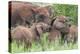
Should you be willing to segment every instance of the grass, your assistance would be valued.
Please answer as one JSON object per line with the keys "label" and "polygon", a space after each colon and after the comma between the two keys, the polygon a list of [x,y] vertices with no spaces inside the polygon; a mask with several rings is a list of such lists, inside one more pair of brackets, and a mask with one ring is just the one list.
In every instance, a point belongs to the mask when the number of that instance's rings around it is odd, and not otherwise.
{"label": "grass", "polygon": [[33,42],[32,45],[32,47],[28,49],[26,48],[25,47],[26,50],[24,52],[24,44],[21,44],[18,49],[16,42],[14,42],[11,44],[12,50],[11,48],[12,52],[12,53],[16,53],[27,52],[35,52],[39,51],[37,52],[44,51],[51,51],[55,50],[53,51],[60,50],[65,50],[78,49],[78,44],[77,43],[73,44],[71,43],[67,44],[63,44],[59,43],[59,40],[56,40],[56,42],[51,42],[50,44],[47,38],[48,34],[49,33],[45,33],[43,36],[42,34],[41,41],[37,43],[38,42]]}

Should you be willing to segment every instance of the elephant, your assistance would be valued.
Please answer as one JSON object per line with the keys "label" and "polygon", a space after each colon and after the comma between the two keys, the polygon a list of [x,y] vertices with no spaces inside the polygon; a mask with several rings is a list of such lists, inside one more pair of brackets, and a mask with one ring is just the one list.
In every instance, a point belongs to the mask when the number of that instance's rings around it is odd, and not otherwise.
{"label": "elephant", "polygon": [[31,28],[29,28],[22,26],[17,26],[16,28],[11,31],[11,37],[14,42],[15,39],[19,46],[19,42],[20,43],[24,42],[25,43],[25,47],[28,47],[26,48],[30,47],[33,41],[39,41],[40,40],[40,36],[44,33],[47,32],[50,27],[49,25],[42,22],[38,22],[40,23],[37,23],[31,26]]}
{"label": "elephant", "polygon": [[9,4],[9,13],[11,22],[11,26],[16,26],[16,24],[24,25],[28,24],[29,25],[36,20],[34,19],[35,17],[34,18],[35,13],[33,12],[34,10],[33,9],[38,7],[39,6],[34,6],[33,4],[26,2],[22,2],[14,1],[10,1]]}
{"label": "elephant", "polygon": [[[31,3],[25,2],[11,1],[9,3],[9,18],[11,21],[10,25],[13,27],[14,26],[19,25],[17,24],[22,25],[28,25],[29,27],[33,24],[31,23],[38,22],[44,22],[49,23],[50,20],[49,17],[51,14],[51,9],[47,7],[42,7],[35,5]],[[47,20],[47,21],[46,22],[46,20]]]}
{"label": "elephant", "polygon": [[[52,21],[51,22],[51,27],[53,27],[49,30],[55,30],[53,31],[57,30],[59,34],[60,32],[61,34],[61,40],[65,40],[65,35],[68,34],[69,30],[70,29],[68,29],[70,25],[69,20],[69,18],[65,17],[67,16],[61,15],[59,16],[54,17]],[[57,32],[56,31],[56,33],[57,33]]]}
{"label": "elephant", "polygon": [[52,24],[52,26],[56,27],[55,28],[59,30],[66,27],[67,23],[67,17],[62,15],[61,16],[57,16],[53,19]]}
{"label": "elephant", "polygon": [[50,6],[46,6],[44,7],[40,7],[35,10],[36,15],[35,16],[37,24],[39,22],[43,22],[49,24],[50,24],[51,21],[50,16],[52,16],[52,10]]}
{"label": "elephant", "polygon": [[[28,31],[29,29],[23,26],[18,26],[12,30],[11,31],[11,38],[12,42],[15,41],[15,43],[16,41],[18,48],[20,44],[21,45],[22,43],[26,44],[24,46],[24,49],[26,47],[30,47],[31,45],[32,37],[33,39],[31,32]],[[28,30],[27,31],[27,29],[28,29]]]}
{"label": "elephant", "polygon": [[49,31],[48,39],[51,43],[53,41],[56,42],[54,41],[59,40],[60,42],[61,38],[61,32],[59,30],[55,29],[51,29],[50,33]]}
{"label": "elephant", "polygon": [[69,28],[69,32],[68,33],[65,37],[65,42],[70,43],[70,42],[75,43],[78,41],[78,29],[76,25],[71,25]]}

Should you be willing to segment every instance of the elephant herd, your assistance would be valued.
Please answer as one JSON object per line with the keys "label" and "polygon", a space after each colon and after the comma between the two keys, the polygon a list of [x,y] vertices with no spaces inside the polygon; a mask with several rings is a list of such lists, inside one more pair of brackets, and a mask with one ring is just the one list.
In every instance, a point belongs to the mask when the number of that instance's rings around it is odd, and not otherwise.
{"label": "elephant herd", "polygon": [[43,36],[41,35],[47,32],[49,33],[48,36],[48,40],[51,42],[56,40],[56,39],[60,40],[64,40],[63,41],[68,43],[71,42],[75,43],[77,41],[78,35],[78,30],[77,26],[70,23],[69,24],[69,19],[68,17],[63,15],[52,17],[51,16],[56,13],[52,12],[54,10],[49,6],[45,6],[43,7],[35,5],[31,3],[25,2],[14,1],[10,1],[9,4],[9,17],[10,15],[9,19],[11,20],[10,24],[10,28],[9,28],[11,35],[10,37],[12,38],[8,40],[11,41],[16,41],[18,45],[24,42],[26,46],[27,47],[31,46],[32,42],[35,41],[39,42],[40,41],[40,37]]}

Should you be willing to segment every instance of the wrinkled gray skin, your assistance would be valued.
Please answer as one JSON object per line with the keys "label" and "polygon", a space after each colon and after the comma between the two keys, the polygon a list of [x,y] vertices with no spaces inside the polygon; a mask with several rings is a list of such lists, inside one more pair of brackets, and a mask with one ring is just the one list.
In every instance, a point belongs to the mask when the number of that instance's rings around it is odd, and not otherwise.
{"label": "wrinkled gray skin", "polygon": [[11,32],[11,36],[12,40],[15,40],[18,44],[18,45],[22,43],[23,41],[25,43],[25,47],[28,47],[26,48],[30,47],[32,42],[34,41],[38,41],[39,43],[40,37],[40,36],[50,28],[50,26],[44,23],[36,23],[38,24],[33,24],[35,25],[31,26],[31,28],[28,28],[23,26],[19,26],[12,30]]}
{"label": "wrinkled gray skin", "polygon": [[50,23],[50,19],[49,18],[51,15],[51,9],[47,7],[42,7],[36,6],[30,3],[25,2],[21,2],[13,1],[9,3],[9,14],[11,14],[11,25],[12,27],[18,25],[18,24],[21,25],[28,25],[29,27],[33,24],[31,23],[38,22],[43,22],[49,24]]}

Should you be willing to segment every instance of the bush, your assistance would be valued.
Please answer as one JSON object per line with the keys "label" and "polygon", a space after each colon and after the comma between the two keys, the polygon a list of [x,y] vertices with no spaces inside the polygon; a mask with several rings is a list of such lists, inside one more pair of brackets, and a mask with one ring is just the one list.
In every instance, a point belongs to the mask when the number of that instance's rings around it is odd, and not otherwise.
{"label": "bush", "polygon": [[56,11],[55,15],[64,15],[70,18],[71,19],[71,23],[77,25],[78,25],[78,5],[71,5],[63,4],[65,5],[61,4],[53,4],[53,6],[52,6],[55,11]]}

